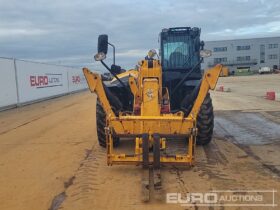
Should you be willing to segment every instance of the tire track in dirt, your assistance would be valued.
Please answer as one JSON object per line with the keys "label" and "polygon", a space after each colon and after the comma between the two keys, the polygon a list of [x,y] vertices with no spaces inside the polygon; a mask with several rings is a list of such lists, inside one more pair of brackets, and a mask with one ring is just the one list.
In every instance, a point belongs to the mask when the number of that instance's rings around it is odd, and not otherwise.
{"label": "tire track in dirt", "polygon": [[261,145],[271,143],[279,142],[280,130],[280,126],[279,124],[267,119],[257,112],[250,112],[228,111],[216,112],[215,124],[216,128],[215,131],[217,136],[224,138],[235,138],[231,140],[234,140],[236,144],[254,145],[258,144]]}
{"label": "tire track in dirt", "polygon": [[60,207],[60,209],[76,209],[74,210],[83,209],[129,209],[129,206],[137,206],[142,204],[140,197],[141,167],[136,168],[132,166],[115,166],[111,167],[106,165],[106,150],[98,145],[96,145],[86,159],[82,161],[80,167],[75,174],[75,179],[73,184],[66,191],[66,198]]}
{"label": "tire track in dirt", "polygon": [[[94,151],[96,150],[96,146],[92,146],[94,147],[90,150],[86,150],[86,154],[85,157],[81,162],[78,168],[72,177],[69,178],[64,184],[64,191],[55,196],[53,199],[50,207],[49,210],[52,210],[63,209],[63,202],[70,197],[75,201],[81,200],[82,201],[88,198],[88,195],[92,193],[92,191],[94,191],[98,190],[99,183],[98,182],[98,168],[99,166],[98,159],[101,153],[96,153],[99,154],[99,155],[95,155]],[[75,182],[75,186],[71,189],[73,185]]]}
{"label": "tire track in dirt", "polygon": [[[257,141],[256,144],[273,144],[278,145],[280,140],[279,137],[277,139],[277,133],[280,130],[275,128],[279,127],[279,125],[275,119],[278,117],[273,117],[273,121],[272,119],[272,115],[265,112],[257,113],[248,113],[251,115],[249,116],[256,115],[257,121],[254,126],[250,125],[250,121],[247,125],[246,122],[246,114],[244,118],[238,119],[241,121],[236,121],[236,116],[235,118],[230,110],[226,112],[220,112],[219,115],[218,121],[216,121],[216,126],[215,133],[218,137],[223,139],[230,140],[233,144],[246,153],[246,155],[251,157],[257,161],[261,164],[263,168],[268,170],[279,177],[280,177],[280,170],[273,165],[265,163],[260,156],[254,153],[249,145],[256,143],[254,141],[254,137],[258,135],[258,138],[262,138],[264,140],[261,142]],[[241,133],[246,130],[248,134],[245,143],[242,139],[240,142],[239,136],[235,136],[235,132],[230,132],[230,124],[222,124],[222,122],[226,122],[222,119],[227,119],[227,122],[232,123],[233,127],[242,129]],[[276,129],[265,129],[262,127],[261,120],[263,120],[263,125],[269,128],[271,127]],[[259,115],[263,115],[265,118],[259,118]],[[243,113],[239,112],[241,115],[237,114],[240,117]],[[280,112],[275,112],[278,114]],[[272,122],[267,121],[272,120]]]}
{"label": "tire track in dirt", "polygon": [[75,180],[75,184],[70,187],[72,188],[67,191],[66,192],[68,197],[70,197],[74,202],[78,201],[81,202],[85,202],[93,192],[93,195],[98,189],[99,191],[99,186],[101,185],[100,180],[99,171],[100,167],[99,160],[103,158],[105,154],[102,150],[101,152],[98,144],[97,146],[92,149],[88,154],[86,158],[81,162],[80,166],[75,175],[76,179]]}
{"label": "tire track in dirt", "polygon": [[76,179],[75,180],[75,184],[77,185],[73,185],[73,189],[70,192],[66,191],[68,196],[73,197],[71,198],[75,201],[79,200],[84,201],[82,200],[88,199],[89,194],[93,191],[99,190],[98,189],[99,181],[97,176],[98,172],[98,163],[97,159],[98,159],[97,155],[94,155],[93,150],[88,153],[87,158],[86,158],[81,162],[80,167],[77,171],[75,175]]}
{"label": "tire track in dirt", "polygon": [[13,130],[15,130],[23,126],[28,125],[28,124],[36,121],[42,118],[40,117],[38,117],[36,118],[24,123],[12,128],[1,132],[0,135],[2,135],[7,133]]}
{"label": "tire track in dirt", "polygon": [[27,125],[47,116],[49,116],[61,111],[61,110],[69,108],[79,103],[77,102],[70,104],[56,110],[51,112],[45,113],[44,115],[36,117],[15,127],[13,127],[9,129],[5,130],[1,132],[0,131],[0,135],[2,135],[14,130],[15,130],[26,125]]}
{"label": "tire track in dirt", "polygon": [[[80,167],[75,174],[75,178],[73,184],[65,190],[65,201],[60,205],[59,209],[76,209],[74,210],[83,209],[141,209],[146,208],[146,206],[164,209],[170,209],[170,206],[166,205],[165,196],[166,191],[162,194],[161,199],[152,199],[148,204],[141,202],[141,184],[142,166],[136,166],[107,166],[106,161],[106,150],[98,145],[96,145],[85,160],[82,161]],[[188,189],[185,183],[185,168],[178,168],[174,166],[169,166],[167,167],[163,167],[161,171],[163,178],[163,188],[167,187],[170,191],[174,190],[174,192],[180,192],[184,194],[188,193]],[[183,209],[178,205],[172,209]]]}

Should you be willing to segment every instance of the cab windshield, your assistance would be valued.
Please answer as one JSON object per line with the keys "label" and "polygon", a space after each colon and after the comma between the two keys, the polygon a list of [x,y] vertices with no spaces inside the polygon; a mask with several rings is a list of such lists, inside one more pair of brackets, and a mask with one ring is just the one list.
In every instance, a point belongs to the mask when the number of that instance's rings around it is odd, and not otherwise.
{"label": "cab windshield", "polygon": [[190,49],[191,50],[193,46],[191,44],[190,38],[189,36],[167,35],[162,41],[162,45],[163,49],[162,54],[163,52],[162,58],[162,62],[163,68],[168,69],[183,69],[190,68],[192,64],[190,53]]}

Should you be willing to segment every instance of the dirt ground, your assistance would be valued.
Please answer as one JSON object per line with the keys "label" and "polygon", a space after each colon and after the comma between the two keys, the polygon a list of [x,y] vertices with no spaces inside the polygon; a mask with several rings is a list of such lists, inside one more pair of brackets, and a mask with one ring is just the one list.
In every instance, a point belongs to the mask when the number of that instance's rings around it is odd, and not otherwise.
{"label": "dirt ground", "polygon": [[[214,190],[276,190],[274,201],[279,206],[275,207],[228,207],[224,204],[219,207],[210,206],[202,207],[197,205],[189,206],[182,206],[178,204],[166,204],[165,199],[153,199],[148,203],[142,203],[141,198],[141,182],[142,168],[134,166],[117,166],[107,167],[105,149],[98,147],[95,120],[95,109],[96,97],[88,92],[84,92],[55,99],[0,113],[0,209],[7,210],[40,210],[71,209],[76,210],[97,209],[242,209],[279,209],[280,199],[280,102],[270,101],[263,98],[266,91],[273,90],[280,92],[280,75],[250,76],[221,78],[218,84],[231,89],[231,92],[211,91],[215,112],[215,129],[213,141],[206,147],[197,146],[196,151],[196,167],[188,168],[171,166],[162,168],[163,189],[165,193],[187,193],[208,192]],[[267,200],[271,200],[272,195],[269,191],[263,196]],[[125,143],[121,142],[120,147],[126,147]]]}

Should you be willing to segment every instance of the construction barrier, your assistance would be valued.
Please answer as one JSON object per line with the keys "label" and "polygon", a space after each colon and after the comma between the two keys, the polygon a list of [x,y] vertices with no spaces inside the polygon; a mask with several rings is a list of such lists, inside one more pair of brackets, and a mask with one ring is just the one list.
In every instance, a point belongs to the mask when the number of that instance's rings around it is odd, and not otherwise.
{"label": "construction barrier", "polygon": [[0,68],[1,72],[0,83],[0,110],[24,104],[59,96],[85,89],[87,88],[86,81],[81,69],[62,66],[45,64],[27,61],[12,59],[0,58]]}
{"label": "construction barrier", "polygon": [[68,84],[67,71],[66,67],[47,65],[46,64],[34,63],[23,61],[16,61],[16,66],[18,83],[19,103],[24,103],[50,97],[64,94],[68,93]]}
{"label": "construction barrier", "polygon": [[83,73],[80,69],[69,69],[68,72],[68,82],[69,92],[73,92],[78,91],[82,89],[88,88],[86,80]]}
{"label": "construction barrier", "polygon": [[276,101],[280,101],[280,92],[276,92],[275,95],[275,99]]}
{"label": "construction barrier", "polygon": [[17,103],[17,97],[16,78],[14,68],[14,60],[12,59],[0,58],[0,70],[1,74],[0,79],[0,107],[4,107],[15,106]]}

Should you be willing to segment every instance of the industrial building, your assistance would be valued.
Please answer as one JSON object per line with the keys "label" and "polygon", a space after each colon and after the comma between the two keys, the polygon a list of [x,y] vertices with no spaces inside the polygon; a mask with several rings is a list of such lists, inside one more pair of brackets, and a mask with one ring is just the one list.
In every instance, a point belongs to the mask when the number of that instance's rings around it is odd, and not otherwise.
{"label": "industrial building", "polygon": [[203,70],[213,66],[218,63],[223,64],[229,68],[231,74],[241,70],[256,71],[262,67],[269,67],[272,69],[279,69],[280,65],[280,37],[269,37],[265,38],[261,38],[241,39],[232,40],[210,41],[205,41],[205,49],[212,50],[212,56],[204,59],[202,66]]}

